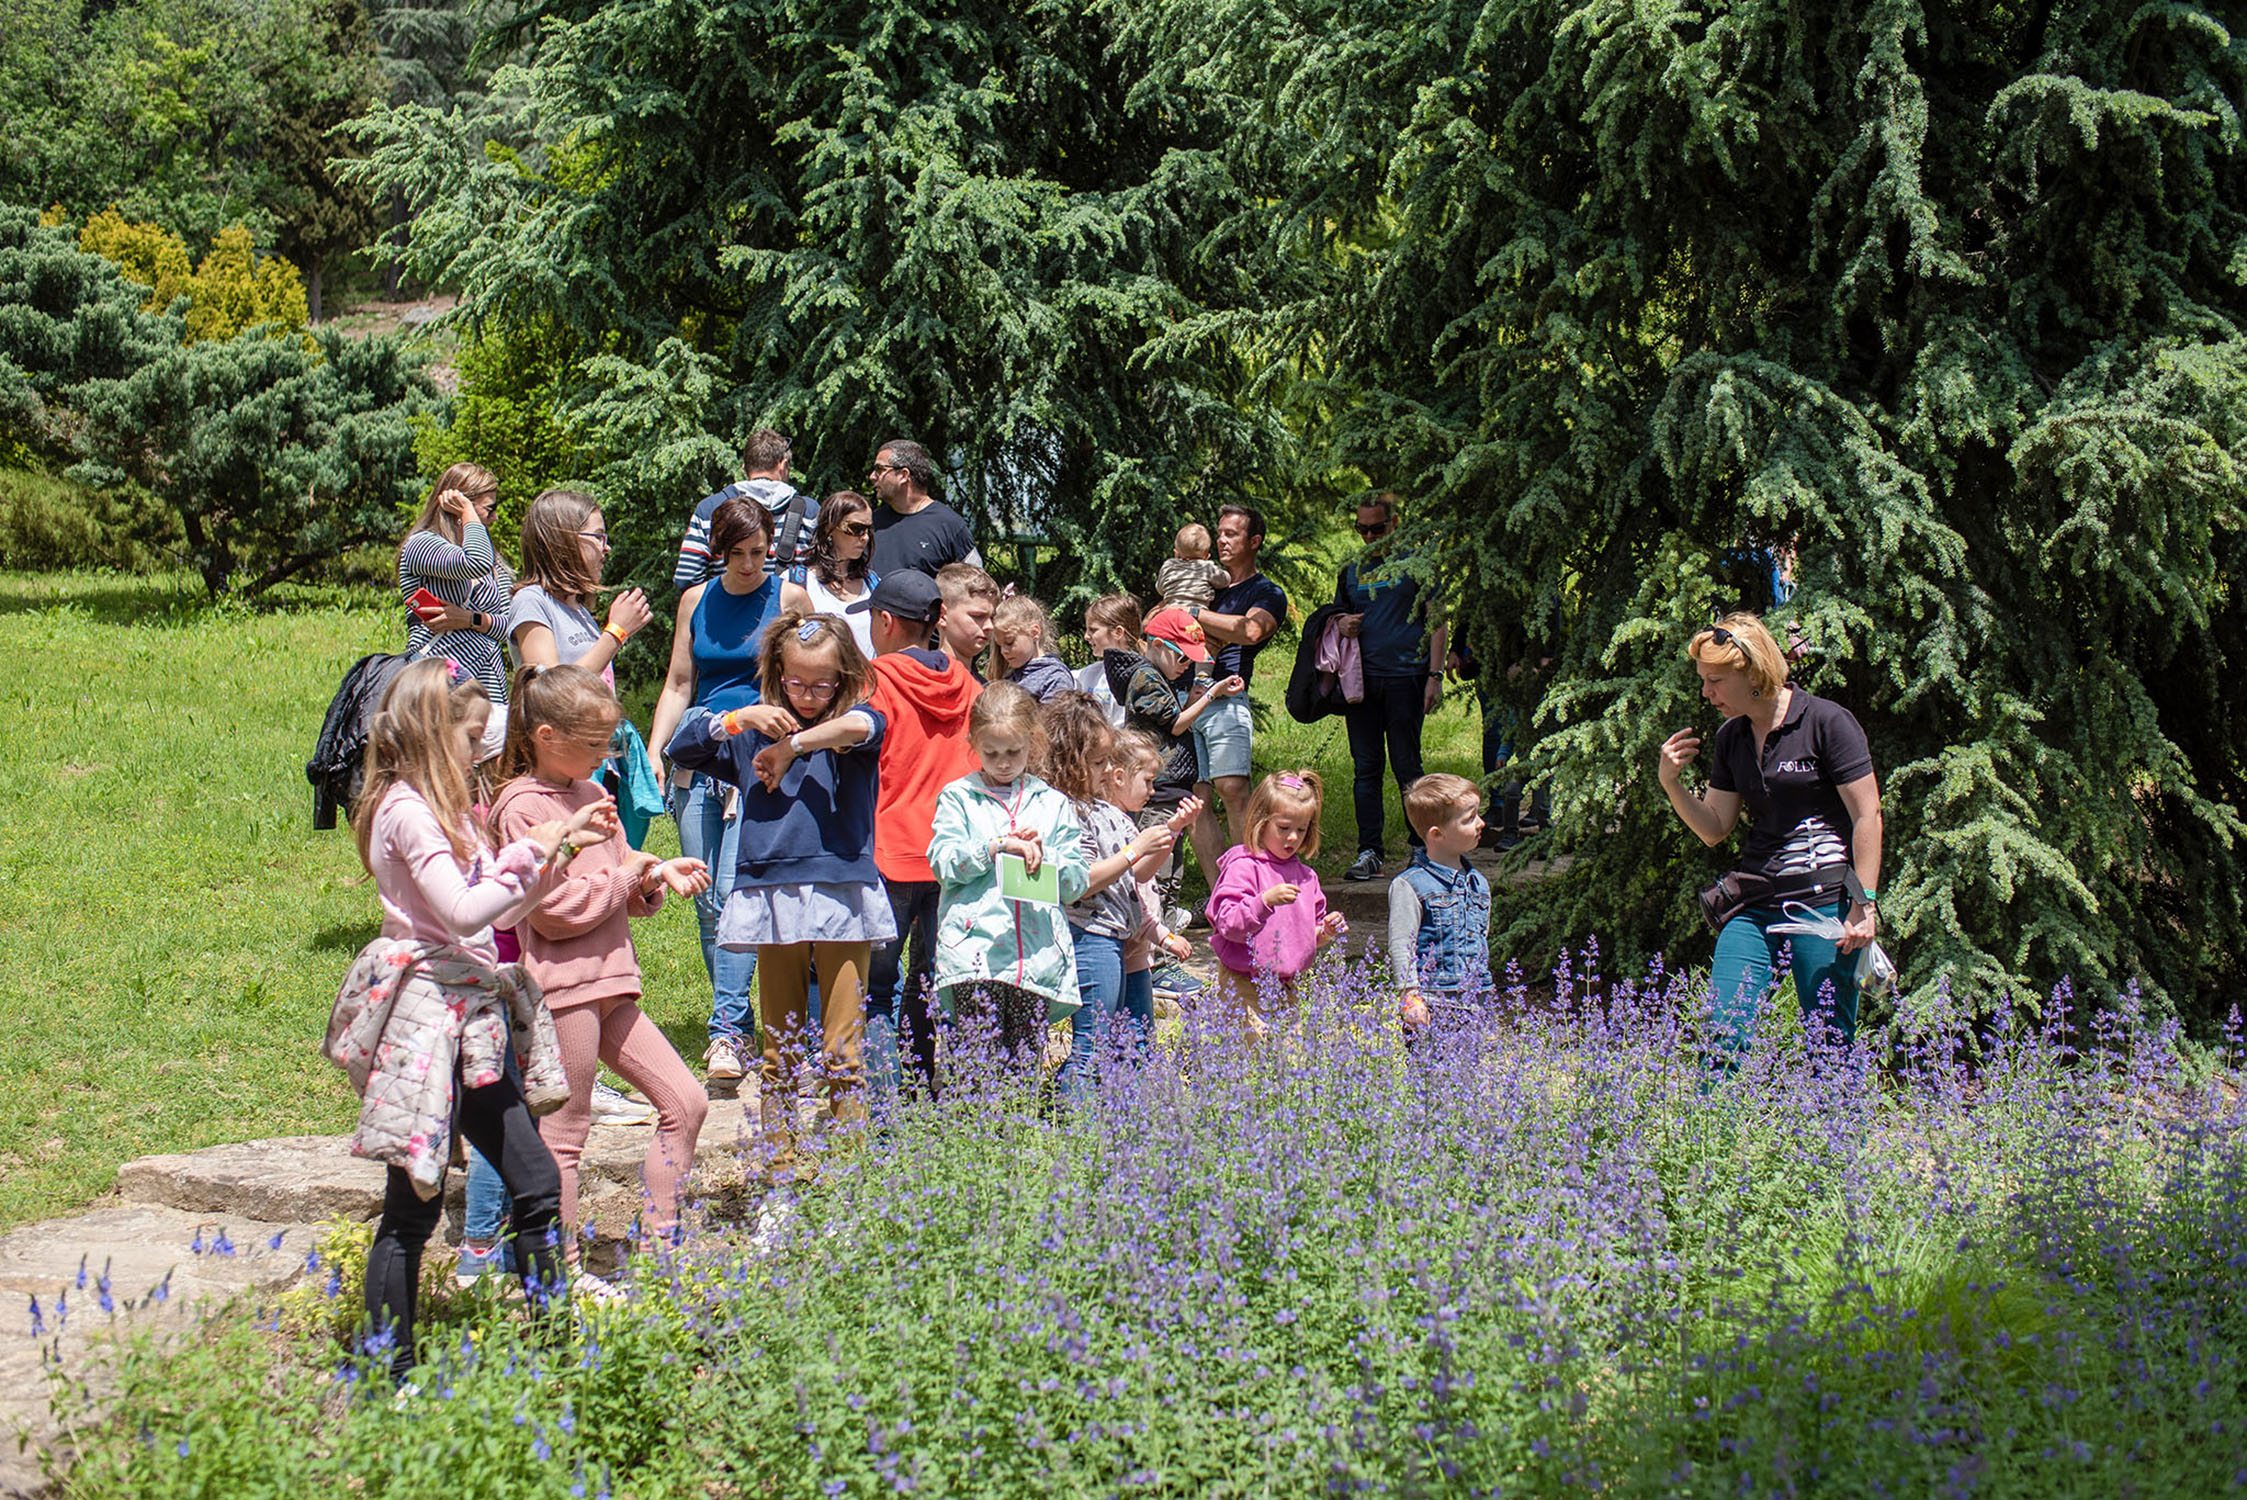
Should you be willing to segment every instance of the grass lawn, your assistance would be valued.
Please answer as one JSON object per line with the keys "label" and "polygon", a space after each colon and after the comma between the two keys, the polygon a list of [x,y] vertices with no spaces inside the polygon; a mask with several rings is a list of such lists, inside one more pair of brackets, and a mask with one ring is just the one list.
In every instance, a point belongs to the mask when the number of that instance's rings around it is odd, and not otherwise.
{"label": "grass lawn", "polygon": [[[355,1100],[318,1049],[333,993],[352,954],[376,932],[376,906],[345,830],[314,831],[303,768],[341,671],[361,654],[397,645],[396,609],[383,597],[329,589],[283,589],[264,607],[211,606],[188,578],[0,573],[0,605],[12,637],[0,770],[0,1025],[10,1040],[0,1075],[0,1228],[71,1210],[109,1188],[118,1164],[138,1156],[261,1136],[347,1129]],[[1271,732],[1259,741],[1258,766],[1313,765],[1328,781],[1323,869],[1334,879],[1354,851],[1347,748],[1340,720],[1298,727],[1278,707],[1293,641],[1267,651],[1255,688]],[[689,910],[682,903],[635,927],[651,1013],[690,1060],[699,1056],[708,996]],[[1471,695],[1453,695],[1427,733],[1428,769],[1475,774],[1477,734]],[[1391,785],[1391,852],[1402,850],[1402,821]],[[675,832],[659,821],[651,847],[675,853]],[[653,690],[629,695],[644,728]]]}

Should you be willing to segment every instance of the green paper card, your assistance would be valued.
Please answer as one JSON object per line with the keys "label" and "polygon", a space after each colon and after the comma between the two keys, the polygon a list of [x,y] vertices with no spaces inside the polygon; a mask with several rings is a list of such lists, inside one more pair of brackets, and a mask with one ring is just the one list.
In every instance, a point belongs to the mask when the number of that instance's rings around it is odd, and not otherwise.
{"label": "green paper card", "polygon": [[1020,856],[1010,853],[1002,853],[996,858],[1002,897],[1013,901],[1060,906],[1057,868],[1051,861],[1042,862],[1036,874],[1029,873],[1025,862]]}

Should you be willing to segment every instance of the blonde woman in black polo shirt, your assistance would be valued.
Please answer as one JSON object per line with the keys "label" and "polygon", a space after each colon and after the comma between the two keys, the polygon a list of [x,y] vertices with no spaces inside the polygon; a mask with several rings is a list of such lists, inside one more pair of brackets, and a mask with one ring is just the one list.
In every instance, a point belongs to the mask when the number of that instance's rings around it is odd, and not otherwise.
{"label": "blonde woman in black polo shirt", "polygon": [[[1726,717],[1714,740],[1706,789],[1697,795],[1684,789],[1680,773],[1700,755],[1700,732],[1689,727],[1670,736],[1660,751],[1658,779],[1676,813],[1704,843],[1714,847],[1729,838],[1745,810],[1750,827],[1735,871],[1703,898],[1712,920],[1722,919],[1712,966],[1713,1020],[1720,1039],[1738,1051],[1748,1046],[1756,1006],[1769,990],[1785,944],[1792,943],[1792,970],[1806,1019],[1814,1010],[1848,1043],[1854,1036],[1857,1010],[1856,953],[1874,939],[1883,832],[1878,784],[1863,729],[1848,710],[1789,682],[1784,655],[1758,616],[1739,612],[1696,634],[1688,645],[1705,701]],[[1842,921],[1845,933],[1837,940],[1771,934],[1789,901]]]}

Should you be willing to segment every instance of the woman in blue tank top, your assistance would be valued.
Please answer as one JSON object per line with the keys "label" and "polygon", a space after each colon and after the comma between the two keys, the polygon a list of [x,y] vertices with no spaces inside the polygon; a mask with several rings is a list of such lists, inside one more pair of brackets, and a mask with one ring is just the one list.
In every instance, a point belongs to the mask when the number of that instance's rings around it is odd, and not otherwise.
{"label": "woman in blue tank top", "polygon": [[[711,519],[711,552],[722,564],[716,578],[689,588],[681,597],[670,663],[651,726],[650,746],[661,772],[663,754],[688,707],[702,707],[719,714],[759,701],[758,662],[762,636],[780,611],[780,583],[766,571],[771,542],[771,516],[755,499],[737,498],[720,505]],[[673,772],[667,791],[685,855],[706,861],[713,885],[695,901],[701,944],[713,991],[704,1069],[711,1080],[738,1080],[745,1073],[745,1028],[750,1025],[754,953],[721,949],[716,940],[718,920],[731,889],[737,860],[739,827],[730,787],[704,773]]]}

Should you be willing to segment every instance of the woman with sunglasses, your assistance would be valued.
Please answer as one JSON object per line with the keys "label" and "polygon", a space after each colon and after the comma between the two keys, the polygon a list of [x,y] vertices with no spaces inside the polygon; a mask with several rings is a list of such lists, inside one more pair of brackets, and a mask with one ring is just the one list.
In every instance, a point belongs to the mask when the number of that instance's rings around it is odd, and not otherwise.
{"label": "woman with sunglasses", "polygon": [[[1847,1044],[1853,1041],[1857,1015],[1856,954],[1874,938],[1884,831],[1878,784],[1864,731],[1846,707],[1803,691],[1788,678],[1786,657],[1758,616],[1735,612],[1696,634],[1686,648],[1698,671],[1703,699],[1725,717],[1715,737],[1706,788],[1697,795],[1684,789],[1680,773],[1700,754],[1700,732],[1690,727],[1671,734],[1659,753],[1658,780],[1679,818],[1712,848],[1729,838],[1745,811],[1750,825],[1741,857],[1709,910],[1712,921],[1722,917],[1712,967],[1714,1029],[1720,1044],[1737,1054],[1749,1045],[1756,1010],[1772,985],[1785,945],[1792,943],[1791,969],[1806,1022],[1815,1014]],[[1792,904],[1841,922],[1840,939],[1772,933]]]}
{"label": "woman with sunglasses", "polygon": [[873,658],[871,593],[880,576],[871,568],[873,529],[871,501],[857,491],[843,490],[829,494],[820,508],[811,545],[805,559],[787,569],[781,595],[781,609],[805,615],[828,614],[842,618],[864,658]]}

